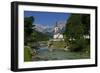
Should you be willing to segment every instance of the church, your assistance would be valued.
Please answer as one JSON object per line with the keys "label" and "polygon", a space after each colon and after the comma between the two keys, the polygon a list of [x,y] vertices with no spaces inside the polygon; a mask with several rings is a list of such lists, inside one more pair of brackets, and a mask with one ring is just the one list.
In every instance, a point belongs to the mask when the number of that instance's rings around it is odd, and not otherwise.
{"label": "church", "polygon": [[61,29],[56,22],[56,27],[55,25],[54,30],[53,41],[64,41],[63,34],[61,33]]}

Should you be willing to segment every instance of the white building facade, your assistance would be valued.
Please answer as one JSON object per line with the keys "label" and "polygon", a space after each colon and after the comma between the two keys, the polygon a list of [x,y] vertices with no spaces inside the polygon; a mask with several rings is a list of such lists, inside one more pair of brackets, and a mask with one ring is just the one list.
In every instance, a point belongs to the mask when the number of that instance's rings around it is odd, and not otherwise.
{"label": "white building facade", "polygon": [[59,26],[58,28],[57,24],[54,29],[53,41],[58,41],[65,40],[63,38],[63,34],[61,34],[61,30]]}

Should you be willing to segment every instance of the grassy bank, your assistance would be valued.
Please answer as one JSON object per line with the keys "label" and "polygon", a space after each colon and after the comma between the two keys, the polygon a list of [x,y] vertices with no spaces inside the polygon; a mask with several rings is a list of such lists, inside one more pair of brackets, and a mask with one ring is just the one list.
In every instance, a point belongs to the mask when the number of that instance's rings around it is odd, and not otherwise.
{"label": "grassy bank", "polygon": [[66,45],[67,44],[63,41],[53,41],[52,49],[53,48],[54,48],[57,49],[55,48],[60,49],[64,49]]}
{"label": "grassy bank", "polygon": [[28,47],[24,47],[24,61],[31,61],[32,60],[32,56],[30,50],[30,48]]}

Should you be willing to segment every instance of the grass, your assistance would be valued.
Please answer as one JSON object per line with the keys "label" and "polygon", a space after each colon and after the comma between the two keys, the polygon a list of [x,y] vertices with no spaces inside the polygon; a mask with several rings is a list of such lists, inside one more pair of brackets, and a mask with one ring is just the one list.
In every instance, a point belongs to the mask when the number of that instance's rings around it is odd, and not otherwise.
{"label": "grass", "polygon": [[57,49],[55,48],[60,49],[64,49],[66,45],[64,41],[53,41],[53,48],[54,48]]}
{"label": "grass", "polygon": [[24,61],[31,61],[32,57],[30,50],[30,48],[28,47],[24,47]]}

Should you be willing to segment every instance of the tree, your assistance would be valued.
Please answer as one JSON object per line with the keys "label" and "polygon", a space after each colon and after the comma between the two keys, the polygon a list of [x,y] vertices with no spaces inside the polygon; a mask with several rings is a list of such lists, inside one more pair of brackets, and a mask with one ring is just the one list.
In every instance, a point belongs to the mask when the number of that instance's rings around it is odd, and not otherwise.
{"label": "tree", "polygon": [[31,41],[32,36],[30,35],[32,34],[34,29],[33,29],[35,25],[32,25],[34,21],[34,17],[30,16],[32,17],[25,17],[24,20],[24,44],[27,45],[27,43]]}
{"label": "tree", "polygon": [[84,35],[89,35],[90,33],[90,14],[82,14],[82,23],[84,27],[83,26],[84,30]]}
{"label": "tree", "polygon": [[70,49],[74,51],[79,51],[85,48],[86,46],[86,41],[83,36],[87,34],[89,34],[90,28],[90,16],[86,14],[72,14],[68,20],[66,25],[65,34],[64,32],[65,38],[66,42],[67,40],[67,44],[68,44]]}
{"label": "tree", "polygon": [[68,23],[66,25],[65,36],[66,34],[67,40],[70,39],[74,39],[72,38],[76,39],[81,37],[82,36],[84,32],[83,27],[81,20],[81,15],[79,14],[72,14],[68,20]]}
{"label": "tree", "polygon": [[36,29],[34,24],[33,26],[34,21],[34,17],[25,17],[24,20],[24,44],[29,46],[32,47],[32,45],[38,43],[38,41],[45,41],[49,40],[49,36],[40,32],[36,31],[35,29]]}

